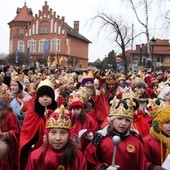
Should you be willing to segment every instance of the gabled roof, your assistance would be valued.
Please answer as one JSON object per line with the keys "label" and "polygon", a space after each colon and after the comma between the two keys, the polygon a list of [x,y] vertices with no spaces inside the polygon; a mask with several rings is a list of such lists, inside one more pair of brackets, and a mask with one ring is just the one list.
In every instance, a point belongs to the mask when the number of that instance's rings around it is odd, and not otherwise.
{"label": "gabled roof", "polygon": [[32,21],[34,17],[33,17],[32,13],[33,15],[32,10],[32,9],[27,7],[26,4],[26,2],[22,8],[17,8],[17,13],[16,11],[17,15],[15,17],[10,23],[16,21]]}
{"label": "gabled roof", "polygon": [[82,35],[74,30],[73,28],[68,25],[67,26],[67,33],[68,35],[79,39],[84,41],[88,43],[91,43],[91,41],[90,41]]}

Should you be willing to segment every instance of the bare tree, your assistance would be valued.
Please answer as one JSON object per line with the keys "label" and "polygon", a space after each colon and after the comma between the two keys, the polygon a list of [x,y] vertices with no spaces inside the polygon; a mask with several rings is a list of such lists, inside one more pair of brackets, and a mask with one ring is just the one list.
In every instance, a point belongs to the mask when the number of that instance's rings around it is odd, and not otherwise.
{"label": "bare tree", "polygon": [[101,25],[99,29],[98,34],[100,33],[101,29],[106,28],[110,31],[109,37],[112,37],[116,43],[120,48],[122,52],[122,57],[124,64],[124,70],[126,74],[128,70],[127,60],[125,51],[127,47],[133,39],[140,35],[141,33],[137,35],[133,36],[132,37],[133,33],[132,35],[133,28],[132,30],[125,21],[120,17],[114,18],[110,15],[105,14],[107,13],[101,12],[102,13],[97,12],[99,13],[94,17],[93,16],[92,21],[96,21],[98,18],[101,22]]}

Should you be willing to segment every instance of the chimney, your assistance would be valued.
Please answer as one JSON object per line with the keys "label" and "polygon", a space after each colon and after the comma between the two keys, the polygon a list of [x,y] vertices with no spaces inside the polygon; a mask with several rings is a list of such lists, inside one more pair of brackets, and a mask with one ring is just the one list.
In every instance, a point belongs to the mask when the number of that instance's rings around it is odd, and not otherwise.
{"label": "chimney", "polygon": [[74,29],[78,34],[79,32],[79,21],[74,21]]}

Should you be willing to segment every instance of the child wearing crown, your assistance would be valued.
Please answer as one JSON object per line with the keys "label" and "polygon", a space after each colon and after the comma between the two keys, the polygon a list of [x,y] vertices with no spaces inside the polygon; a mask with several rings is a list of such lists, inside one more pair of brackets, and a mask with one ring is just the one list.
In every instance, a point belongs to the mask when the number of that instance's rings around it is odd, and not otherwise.
{"label": "child wearing crown", "polygon": [[42,145],[43,141],[43,132],[45,127],[46,119],[46,115],[45,113],[46,109],[54,110],[57,108],[57,104],[55,100],[54,87],[53,83],[48,79],[45,79],[39,83],[35,99],[33,98],[25,104],[26,111],[26,115],[24,119],[23,125],[21,129],[20,135],[19,150],[19,168],[20,170],[24,170],[26,165],[29,153],[37,148]]}
{"label": "child wearing crown", "polygon": [[88,143],[92,140],[93,136],[93,133],[98,129],[98,125],[95,119],[88,114],[85,113],[84,107],[83,97],[82,99],[81,93],[73,91],[70,95],[68,105],[69,109],[71,112],[72,116],[71,121],[72,119],[72,126],[73,126],[71,130],[72,134],[75,136],[75,140],[77,136],[77,139],[81,138],[80,144],[78,140],[77,142],[81,145],[81,150],[84,150]]}
{"label": "child wearing crown", "polygon": [[75,144],[71,138],[71,121],[69,111],[62,105],[60,108],[51,113],[50,114],[49,118],[47,118],[45,132],[44,140],[44,144],[39,148],[31,153],[29,157],[27,167],[26,165],[26,170],[48,170],[46,169],[53,170],[87,170],[87,166],[85,158],[81,151],[77,148]]}
{"label": "child wearing crown", "polygon": [[[133,99],[119,100],[115,98],[112,102],[112,106],[111,106],[108,118],[109,124],[102,129],[98,130],[94,135],[92,142],[89,144],[84,152],[85,157],[88,162],[88,169],[93,170],[118,170],[116,169],[125,170],[127,169],[132,170],[146,170],[145,163],[145,157],[143,151],[143,145],[138,134],[130,129],[131,124],[133,121],[133,117],[135,106]],[[114,136],[119,136],[121,140],[120,143],[115,143]],[[117,149],[113,146],[117,145]],[[116,152],[116,155],[112,154]]]}
{"label": "child wearing crown", "polygon": [[9,95],[10,94],[6,93],[6,89],[0,91],[0,165],[1,169],[12,170],[17,170],[17,165],[18,147],[19,129],[17,118],[10,107],[9,106]]}
{"label": "child wearing crown", "polygon": [[[153,106],[152,104],[153,111],[150,112],[153,119],[153,124],[148,135],[144,138],[144,152],[146,156],[147,160],[147,162],[148,170],[165,170],[166,168],[161,167],[162,163],[163,163],[170,152],[170,108],[169,104],[161,100],[157,99],[158,100],[153,101]],[[168,169],[170,166],[170,164],[169,166]]]}

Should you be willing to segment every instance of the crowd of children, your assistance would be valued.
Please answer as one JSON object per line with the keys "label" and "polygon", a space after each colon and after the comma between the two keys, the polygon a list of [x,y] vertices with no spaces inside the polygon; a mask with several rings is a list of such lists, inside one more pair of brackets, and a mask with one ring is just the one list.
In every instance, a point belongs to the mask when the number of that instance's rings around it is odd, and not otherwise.
{"label": "crowd of children", "polygon": [[[41,70],[31,68],[26,70],[10,66],[6,66],[0,70],[0,169],[13,170],[115,170],[170,170],[170,164],[167,163],[170,156],[170,75],[168,71],[155,71],[142,69],[135,73],[130,72],[126,74],[114,72],[110,70],[102,74],[100,70],[96,68],[90,69],[82,69],[71,71],[56,69],[45,68]],[[119,139],[119,141],[115,143],[115,139]]]}

